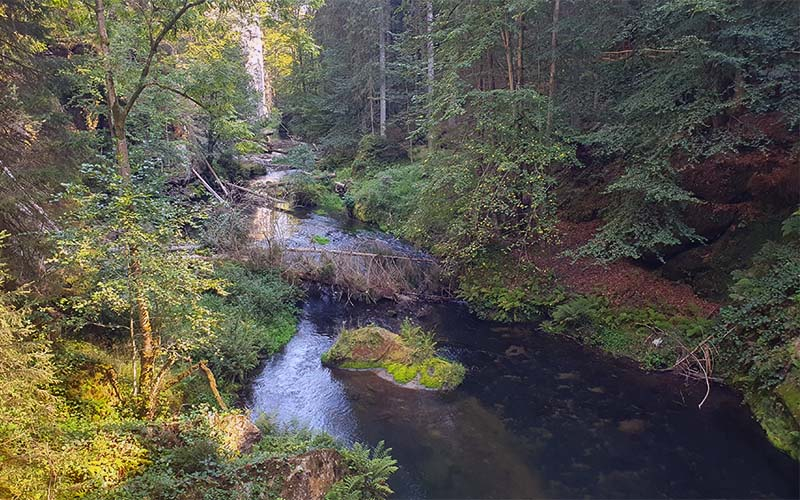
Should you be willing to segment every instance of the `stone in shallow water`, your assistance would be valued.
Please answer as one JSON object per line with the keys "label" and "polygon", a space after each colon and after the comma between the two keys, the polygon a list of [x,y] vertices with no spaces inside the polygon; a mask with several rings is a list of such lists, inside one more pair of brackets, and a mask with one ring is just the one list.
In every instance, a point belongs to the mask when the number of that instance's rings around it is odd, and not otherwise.
{"label": "stone in shallow water", "polygon": [[636,434],[644,432],[646,426],[646,422],[641,419],[629,419],[620,421],[618,425],[618,429],[622,432],[633,434]]}

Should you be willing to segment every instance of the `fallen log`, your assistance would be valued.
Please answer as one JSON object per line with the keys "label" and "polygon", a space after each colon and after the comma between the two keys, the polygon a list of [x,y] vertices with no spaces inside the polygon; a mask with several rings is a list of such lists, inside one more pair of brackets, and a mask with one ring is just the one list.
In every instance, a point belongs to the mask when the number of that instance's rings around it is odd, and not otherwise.
{"label": "fallen log", "polygon": [[227,204],[226,200],[221,197],[204,179],[197,171],[193,166],[191,171],[198,179],[210,194],[212,194],[219,202],[223,204]]}
{"label": "fallen log", "polygon": [[263,198],[273,203],[280,204],[289,204],[288,201],[273,197],[244,187],[230,182],[225,183],[230,187],[236,189],[257,197]]}
{"label": "fallen log", "polygon": [[285,251],[303,253],[324,253],[360,257],[384,258],[391,259],[404,260],[417,262],[438,263],[434,259],[396,255],[372,253],[366,252],[350,251],[315,248],[304,248],[306,247],[296,248],[288,247],[283,249]]}

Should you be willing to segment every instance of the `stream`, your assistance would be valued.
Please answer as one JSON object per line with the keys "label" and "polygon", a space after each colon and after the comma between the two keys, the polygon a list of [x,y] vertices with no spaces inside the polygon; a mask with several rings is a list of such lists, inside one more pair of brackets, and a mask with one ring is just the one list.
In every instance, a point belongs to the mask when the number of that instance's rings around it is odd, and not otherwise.
{"label": "stream", "polygon": [[[668,374],[643,372],[630,363],[539,330],[536,325],[507,325],[479,320],[460,302],[401,304],[384,301],[374,304],[344,304],[325,293],[316,293],[305,301],[297,333],[281,353],[268,360],[253,384],[250,399],[253,419],[266,412],[279,426],[297,426],[325,432],[345,442],[386,443],[401,467],[389,482],[397,498],[720,498],[797,498],[800,494],[798,463],[772,446],[736,392],[716,386],[701,410],[697,406],[706,389]],[[410,317],[436,333],[442,355],[462,362],[469,369],[464,383],[454,391],[443,393],[405,389],[370,373],[324,368],[319,361],[341,328],[372,323],[396,330],[404,317]],[[420,255],[414,248],[378,231],[317,214],[276,212],[263,208],[256,214],[254,237],[283,239],[288,245],[307,246],[314,235],[326,236],[332,248],[351,249],[376,241],[398,253]]]}

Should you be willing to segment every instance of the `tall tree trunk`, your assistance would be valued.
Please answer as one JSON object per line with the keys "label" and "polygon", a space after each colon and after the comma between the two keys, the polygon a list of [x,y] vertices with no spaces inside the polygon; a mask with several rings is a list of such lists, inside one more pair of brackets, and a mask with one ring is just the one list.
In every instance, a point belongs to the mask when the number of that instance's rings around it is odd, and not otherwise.
{"label": "tall tree trunk", "polygon": [[386,41],[386,33],[387,29],[386,14],[386,0],[381,0],[380,25],[379,48],[379,69],[380,87],[379,106],[380,112],[379,125],[381,137],[386,137]]}
{"label": "tall tree trunk", "polygon": [[265,69],[265,77],[264,81],[265,85],[265,100],[266,116],[270,116],[274,107],[275,91],[272,82],[273,75],[269,71]]}
{"label": "tall tree trunk", "polygon": [[511,45],[511,36],[509,31],[505,29],[500,31],[505,54],[507,74],[508,89],[513,91],[515,87],[514,82],[514,73],[512,52]]}
{"label": "tall tree trunk", "polygon": [[116,90],[114,76],[110,58],[110,43],[107,28],[104,0],[95,0],[95,16],[97,24],[97,32],[99,40],[98,49],[103,61],[109,118],[110,129],[114,146],[116,160],[122,177],[127,181],[130,177],[130,162],[125,128],[126,110],[120,105]]}
{"label": "tall tree trunk", "polygon": [[494,69],[494,58],[492,53],[490,50],[489,55],[488,65],[489,69],[489,80],[490,90],[495,90],[496,88]]}
{"label": "tall tree trunk", "polygon": [[430,95],[433,91],[434,71],[434,47],[432,35],[432,28],[434,17],[432,0],[428,0],[426,6],[427,7],[426,16],[427,44],[427,76],[428,86],[427,90]]}
{"label": "tall tree trunk", "polygon": [[[99,42],[98,50],[103,60],[110,126],[114,143],[115,155],[120,175],[124,183],[129,185],[131,181],[131,170],[126,131],[126,120],[131,110],[144,90],[152,83],[148,81],[154,59],[161,43],[167,34],[173,30],[184,14],[191,9],[204,3],[208,0],[191,0],[184,3],[168,20],[151,39],[150,45],[136,85],[123,105],[117,96],[113,69],[110,57],[110,46],[104,0],[95,0],[94,8]],[[155,360],[158,356],[159,347],[157,339],[154,335],[151,322],[149,301],[140,288],[143,273],[137,247],[128,248],[130,257],[129,272],[132,284],[133,305],[137,313],[142,341],[142,348],[140,352],[139,392],[143,397],[142,409],[147,410],[146,396],[152,391]]]}
{"label": "tall tree trunk", "polygon": [[560,0],[554,0],[551,46],[551,59],[549,79],[548,98],[549,96],[546,131],[549,133],[552,127],[553,103],[555,96],[555,86],[556,60],[557,38],[557,32],[560,4]]}
{"label": "tall tree trunk", "polygon": [[[435,77],[434,70],[434,48],[432,32],[434,16],[432,0],[427,0],[426,5],[426,30],[427,38],[426,42],[427,54],[427,91],[429,99],[432,99],[434,78]],[[433,138],[432,133],[428,132],[428,147],[433,149]]]}
{"label": "tall tree trunk", "polygon": [[516,87],[519,88],[524,85],[524,59],[523,55],[524,39],[525,26],[524,19],[524,14],[520,14],[517,19],[518,34],[517,37],[517,55],[516,53],[517,64]]}

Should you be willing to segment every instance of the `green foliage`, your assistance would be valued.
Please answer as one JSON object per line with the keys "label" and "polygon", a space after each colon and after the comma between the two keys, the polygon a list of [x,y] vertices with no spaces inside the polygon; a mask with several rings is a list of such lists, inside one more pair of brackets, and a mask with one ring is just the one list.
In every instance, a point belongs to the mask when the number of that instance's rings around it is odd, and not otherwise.
{"label": "green foliage", "polygon": [[82,185],[67,185],[67,198],[75,207],[64,219],[65,227],[56,237],[57,251],[53,259],[63,274],[65,297],[60,301],[71,325],[80,326],[109,316],[120,328],[128,328],[133,318],[133,305],[138,300],[146,301],[152,316],[154,330],[160,335],[159,352],[163,359],[176,358],[181,359],[200,347],[212,345],[217,316],[201,303],[202,294],[211,289],[223,294],[222,281],[211,276],[212,268],[209,262],[191,257],[183,250],[175,250],[173,246],[190,244],[183,231],[185,227],[197,227],[196,218],[188,209],[170,202],[148,187],[125,183],[115,174],[102,167],[87,165],[85,171],[88,181],[100,187],[94,190]]}
{"label": "green foliage", "polygon": [[800,369],[800,359],[795,351],[796,336],[800,328],[800,247],[793,237],[782,243],[767,243],[756,256],[748,269],[734,273],[735,281],[729,292],[732,303],[721,311],[721,336],[731,331],[724,339],[727,344],[736,364],[747,377],[748,381],[760,389],[773,388],[782,381],[790,370]]}
{"label": "green foliage", "polygon": [[666,161],[639,160],[634,167],[628,168],[623,175],[607,188],[606,193],[614,199],[606,215],[606,223],[592,240],[574,255],[580,256],[591,255],[603,263],[623,258],[639,259],[648,252],[654,252],[660,258],[659,251],[686,242],[699,242],[703,240],[694,230],[683,222],[681,213],[687,204],[699,202],[690,193],[678,186],[675,173]]}
{"label": "green foliage", "polygon": [[359,443],[354,444],[351,449],[342,451],[351,473],[348,477],[337,483],[326,496],[326,500],[361,500],[384,499],[393,493],[387,482],[390,476],[398,470],[397,463],[390,455],[391,449],[385,447],[382,440],[373,450]]}
{"label": "green foliage", "polygon": [[410,320],[405,319],[401,325],[400,335],[405,345],[411,349],[411,360],[415,363],[420,363],[435,356],[436,352],[436,344],[434,332],[425,331],[421,326],[413,324]]}
{"label": "green foliage", "polygon": [[644,368],[655,369],[668,367],[683,354],[682,345],[691,346],[701,341],[703,336],[712,329],[712,320],[698,317],[664,313],[651,307],[640,308],[620,307],[611,305],[604,298],[591,296],[576,296],[556,306],[552,311],[550,320],[543,323],[543,327],[546,331],[567,335],[592,345],[596,345],[613,354],[629,357],[641,363]]}
{"label": "green foliage", "polygon": [[300,296],[299,290],[283,281],[278,273],[270,270],[262,271],[250,270],[233,262],[221,262],[214,267],[215,276],[226,283],[227,295],[207,294],[202,301],[203,305],[221,317],[216,329],[215,342],[194,352],[194,358],[207,359],[218,379],[234,384],[230,389],[235,389],[243,383],[264,357],[276,353],[289,341],[296,331],[296,303]]}
{"label": "green foliage", "polygon": [[329,179],[321,179],[313,175],[306,172],[297,172],[286,176],[286,189],[291,196],[295,205],[307,208],[318,209],[325,213],[335,214],[342,212],[343,208],[342,200],[334,193]]}
{"label": "green foliage", "polygon": [[287,151],[286,155],[280,159],[281,163],[305,170],[313,170],[316,164],[316,155],[309,145],[305,144],[300,144]]}
{"label": "green foliage", "polygon": [[389,141],[385,138],[373,134],[369,134],[362,137],[358,144],[357,150],[351,166],[352,172],[354,176],[359,176],[366,170],[371,167],[378,167],[405,158],[405,152],[400,149],[398,145]]}
{"label": "green foliage", "polygon": [[315,235],[311,237],[311,242],[318,245],[326,245],[330,243],[330,239],[324,236],[319,235]]}
{"label": "green foliage", "polygon": [[[8,277],[4,262],[0,262],[0,398],[3,402],[2,418],[0,422],[0,464],[0,497],[16,498],[33,497],[44,490],[52,471],[51,459],[57,453],[54,446],[59,431],[54,420],[62,415],[60,403],[48,389],[56,381],[48,342],[44,335],[33,327],[29,318],[30,311],[24,304],[25,290],[11,291],[6,290]],[[0,247],[7,235],[0,231]]]}
{"label": "green foliage", "polygon": [[784,240],[765,244],[746,269],[734,273],[734,284],[729,288],[730,304],[722,309],[716,332],[716,340],[734,382],[743,389],[748,401],[773,442],[796,457],[800,444],[800,375],[800,359],[797,333],[800,329],[800,236],[795,229],[800,215],[796,212],[784,222]]}
{"label": "green foliage", "polygon": [[431,245],[437,254],[461,265],[468,265],[486,251],[527,252],[537,243],[551,239],[555,231],[555,207],[553,197],[553,179],[548,173],[554,166],[574,162],[574,148],[548,139],[544,131],[545,99],[533,90],[522,89],[514,92],[503,90],[468,92],[455,101],[446,101],[447,109],[439,111],[443,118],[459,116],[458,128],[448,131],[448,143],[453,145],[450,150],[429,155],[423,163],[430,179],[419,194],[420,201],[411,218],[407,232],[411,238]]}
{"label": "green foliage", "polygon": [[708,2],[675,0],[666,2],[643,2],[638,12],[632,13],[612,44],[635,37],[638,47],[669,48],[662,54],[635,52],[630,57],[600,68],[613,97],[601,125],[582,138],[610,158],[620,158],[625,166],[624,174],[609,186],[609,192],[619,197],[605,217],[607,224],[584,252],[608,260],[623,257],[637,257],[686,241],[696,241],[699,237],[683,222],[681,210],[694,198],[680,186],[673,167],[677,163],[695,165],[707,158],[753,148],[762,148],[772,140],[757,128],[742,126],[738,117],[749,111],[759,113],[778,111],[785,114],[789,127],[797,127],[798,68],[788,55],[798,49],[798,41],[791,33],[797,16],[789,2]]}
{"label": "green foliage", "polygon": [[402,234],[406,228],[406,224],[411,214],[420,203],[419,194],[427,180],[425,168],[418,162],[408,164],[388,164],[380,166],[367,168],[356,181],[348,192],[349,202],[348,208],[351,214],[360,220],[377,224],[383,229]]}
{"label": "green foliage", "polygon": [[465,269],[459,283],[458,296],[467,301],[474,312],[483,318],[506,322],[535,320],[542,317],[551,308],[563,300],[564,292],[558,288],[552,277],[530,263],[510,263],[508,258],[490,254]]}

